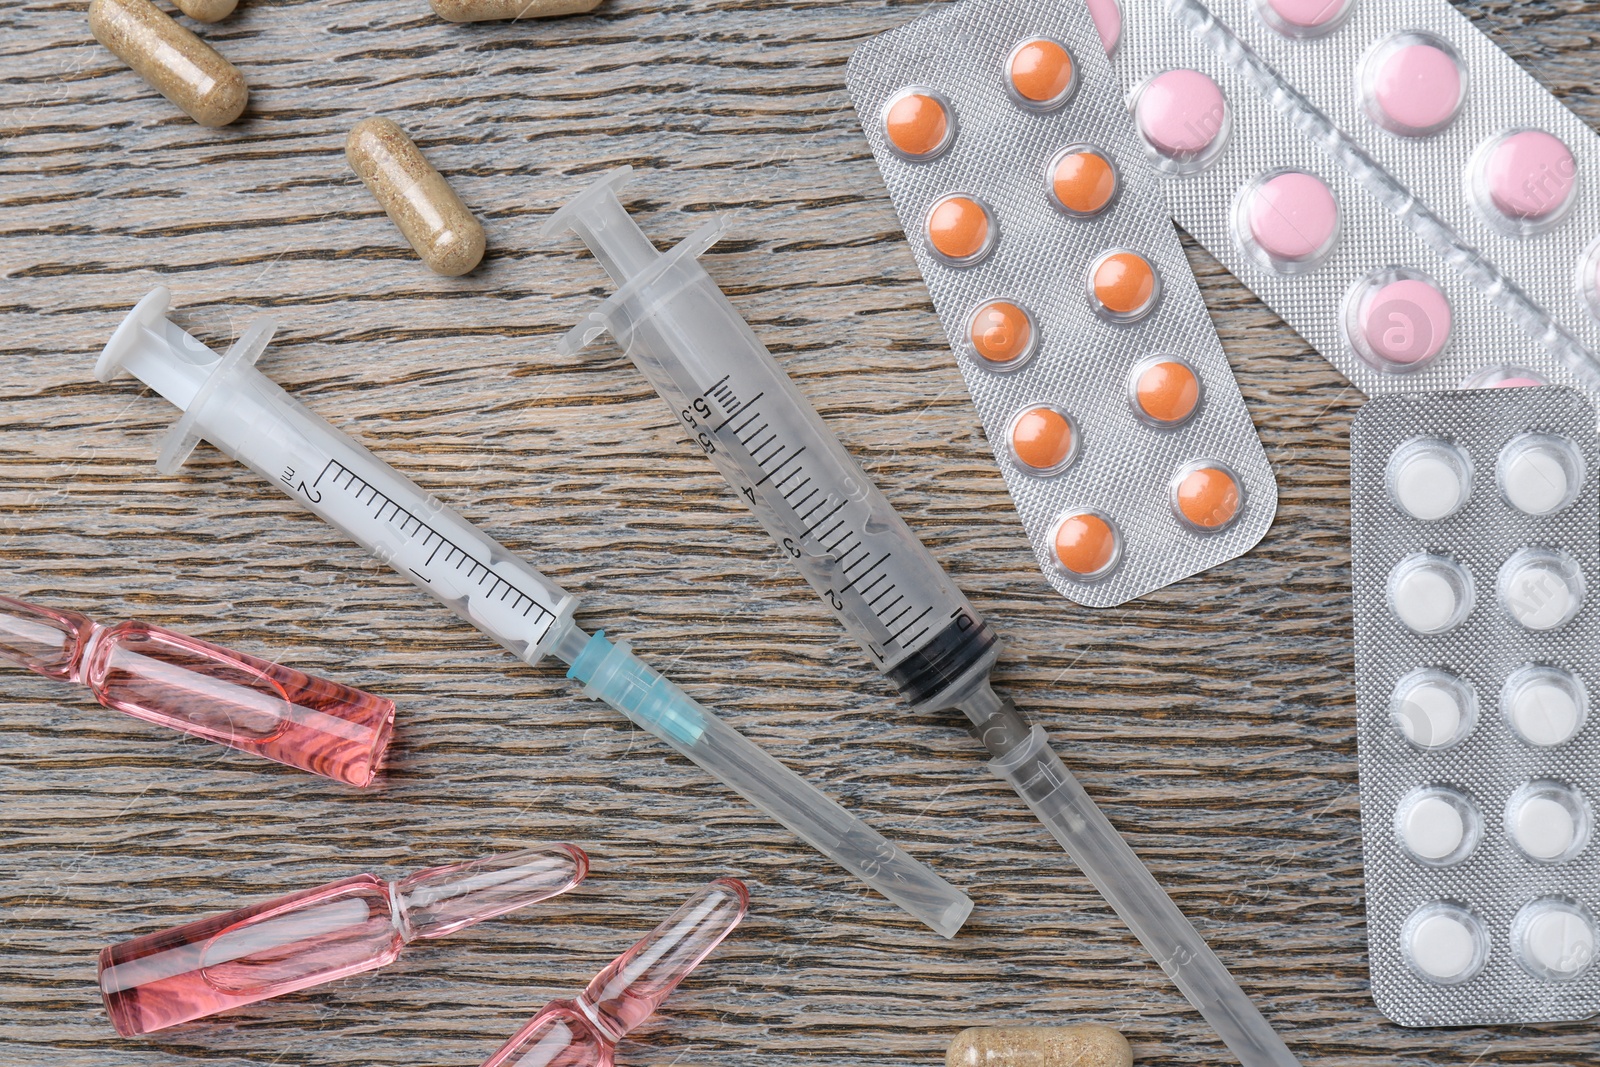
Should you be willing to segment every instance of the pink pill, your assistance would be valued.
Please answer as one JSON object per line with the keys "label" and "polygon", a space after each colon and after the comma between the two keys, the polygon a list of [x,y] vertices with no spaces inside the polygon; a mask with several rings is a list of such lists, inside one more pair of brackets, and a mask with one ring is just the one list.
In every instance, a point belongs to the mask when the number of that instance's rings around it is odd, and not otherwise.
{"label": "pink pill", "polygon": [[1108,56],[1113,55],[1119,42],[1122,26],[1122,12],[1118,0],[1087,0],[1088,9]]}
{"label": "pink pill", "polygon": [[1165,72],[1148,82],[1139,96],[1136,115],[1142,134],[1156,151],[1172,160],[1191,161],[1201,157],[1218,142],[1227,124],[1228,112],[1226,100],[1220,88],[1209,76],[1195,70],[1182,69]]}
{"label": "pink pill", "polygon": [[1452,328],[1452,310],[1447,297],[1432,283],[1410,278],[1388,283],[1369,293],[1363,301],[1359,316],[1361,335],[1368,348],[1379,358],[1392,364],[1413,365],[1432,358],[1445,346]]}
{"label": "pink pill", "polygon": [[1493,383],[1492,388],[1533,387],[1543,386],[1544,382],[1525,377],[1509,377]]}
{"label": "pink pill", "polygon": [[1577,179],[1576,161],[1561,139],[1543,131],[1526,130],[1506,136],[1489,153],[1483,162],[1485,183],[1494,207],[1507,218],[1535,222],[1550,219],[1567,206],[1573,194]]}
{"label": "pink pill", "polygon": [[1266,0],[1266,8],[1290,31],[1314,31],[1322,29],[1338,21],[1351,6],[1352,0]]}
{"label": "pink pill", "polygon": [[1324,254],[1333,240],[1338,226],[1338,207],[1332,192],[1320,178],[1301,172],[1291,172],[1278,175],[1261,184],[1254,192],[1249,207],[1249,223],[1252,236],[1261,249],[1272,259],[1303,262]]}
{"label": "pink pill", "polygon": [[1458,112],[1462,103],[1464,82],[1462,71],[1456,56],[1430,43],[1411,43],[1395,49],[1379,62],[1370,87],[1371,101],[1381,125],[1401,135],[1422,136],[1436,132],[1449,124]]}

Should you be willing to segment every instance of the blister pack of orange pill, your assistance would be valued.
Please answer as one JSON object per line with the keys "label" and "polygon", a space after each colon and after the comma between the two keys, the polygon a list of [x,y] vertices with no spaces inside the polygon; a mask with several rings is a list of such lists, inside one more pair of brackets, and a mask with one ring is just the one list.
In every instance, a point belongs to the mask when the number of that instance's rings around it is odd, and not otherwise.
{"label": "blister pack of orange pill", "polygon": [[1159,183],[1144,159],[1118,83],[1087,10],[1077,3],[968,1],[872,39],[850,60],[849,83],[856,109],[1044,574],[1060,593],[1083,606],[1112,607],[1236,557],[1253,548],[1270,526],[1277,504],[1273,475],[1170,220]]}

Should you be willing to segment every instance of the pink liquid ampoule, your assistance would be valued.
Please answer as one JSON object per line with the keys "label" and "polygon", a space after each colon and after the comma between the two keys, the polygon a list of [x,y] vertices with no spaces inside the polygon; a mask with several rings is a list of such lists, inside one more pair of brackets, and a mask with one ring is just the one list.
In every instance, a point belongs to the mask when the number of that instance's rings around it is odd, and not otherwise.
{"label": "pink liquid ampoule", "polygon": [[364,874],[102,949],[99,962],[99,984],[110,1019],[122,1037],[143,1034],[386,965],[396,959],[406,944],[418,938],[436,938],[562,893],[580,883],[588,872],[588,856],[574,844],[554,844],[418,872],[395,883]]}
{"label": "pink liquid ampoule", "polygon": [[613,1067],[615,1047],[621,1039],[651,1016],[668,995],[743,920],[748,902],[747,888],[738,879],[722,878],[709,883],[652,932],[602,970],[576,998],[551,1001],[481,1067]]}
{"label": "pink liquid ampoule", "polygon": [[107,707],[245,752],[357,786],[371,785],[391,737],[395,706],[387,699],[152,625],[131,621],[105,627],[76,612],[54,610],[0,595],[0,658],[53,679],[85,685]]}

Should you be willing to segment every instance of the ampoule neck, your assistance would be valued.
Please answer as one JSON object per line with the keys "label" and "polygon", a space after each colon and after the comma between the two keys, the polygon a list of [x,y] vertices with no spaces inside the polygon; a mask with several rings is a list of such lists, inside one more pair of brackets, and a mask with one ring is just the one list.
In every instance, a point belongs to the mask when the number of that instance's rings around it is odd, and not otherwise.
{"label": "ampoule neck", "polygon": [[589,869],[588,855],[575,845],[560,843],[419,871],[390,885],[393,921],[403,941],[443,937],[464,928],[568,891],[584,879]]}
{"label": "ampoule neck", "polygon": [[102,628],[88,617],[76,612],[54,609],[9,596],[0,596],[0,658],[54,680],[85,684],[82,674],[91,640]]}
{"label": "ampoule neck", "polygon": [[740,880],[721,877],[705,886],[655,929],[601,971],[575,1000],[580,1008],[606,1038],[615,1043],[650,1017],[666,998],[741,921],[748,906],[748,890]]}

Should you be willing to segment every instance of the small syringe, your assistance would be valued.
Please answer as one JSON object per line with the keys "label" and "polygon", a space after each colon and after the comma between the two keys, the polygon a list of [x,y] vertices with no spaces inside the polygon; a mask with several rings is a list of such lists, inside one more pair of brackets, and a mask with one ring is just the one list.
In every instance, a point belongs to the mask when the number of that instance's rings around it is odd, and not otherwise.
{"label": "small syringe", "polygon": [[583,682],[585,695],[604,701],[656,736],[943,936],[954,936],[973,908],[969,898],[823,795],[633,655],[626,640],[614,644],[601,633],[589,635],[573,621],[578,599],[287,394],[253,367],[275,328],[268,320],[255,321],[221,358],[167,318],[171,293],[158,287],[132,310],[108,343],[94,372],[102,382],[129,372],[184,412],[167,436],[157,466],[163,473],[176,472],[201,438],[257,472],[531,666],[550,653],[570,666],[567,676]]}
{"label": "small syringe", "polygon": [[1050,748],[1046,733],[993,692],[988,678],[999,648],[995,634],[835,437],[696,259],[721,234],[722,223],[710,223],[664,254],[657,251],[615,196],[631,171],[624,166],[603,177],[553,215],[544,232],[576,231],[617,285],[617,291],[563,339],[561,351],[570,355],[608,330],[668,403],[694,439],[908,704],[920,711],[960,708],[992,757],[988,768],[1011,784],[1200,1013],[1246,1067],[1297,1067],[1299,1063],[1146,868]]}

